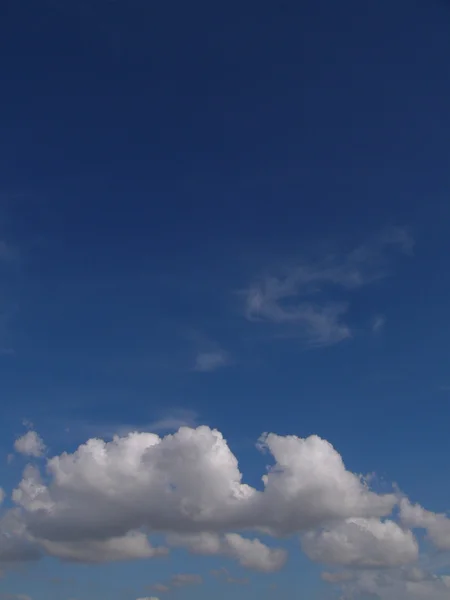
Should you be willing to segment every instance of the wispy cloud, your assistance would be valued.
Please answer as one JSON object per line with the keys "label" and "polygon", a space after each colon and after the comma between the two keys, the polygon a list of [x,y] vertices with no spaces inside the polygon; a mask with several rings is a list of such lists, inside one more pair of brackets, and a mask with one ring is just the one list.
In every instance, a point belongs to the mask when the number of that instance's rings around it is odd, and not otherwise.
{"label": "wispy cloud", "polygon": [[386,323],[386,319],[384,315],[378,315],[373,318],[371,327],[374,334],[377,334],[381,332],[384,328]]}
{"label": "wispy cloud", "polygon": [[204,582],[201,576],[197,574],[183,573],[172,576],[171,580],[171,584],[176,587],[180,587],[190,585],[198,585]]}
{"label": "wispy cloud", "polygon": [[232,361],[230,353],[223,348],[217,341],[213,339],[203,332],[196,329],[190,328],[185,332],[185,336],[193,347],[194,355],[193,363],[191,363],[191,370],[202,373],[212,372],[230,365]]}
{"label": "wispy cloud", "polygon": [[[98,423],[72,422],[70,427],[65,430],[65,437],[71,434],[76,440],[81,436],[99,437],[106,439],[111,439],[115,436],[125,436],[133,432],[140,432],[145,431],[160,434],[164,434],[176,431],[181,427],[196,427],[198,423],[198,416],[195,411],[186,409],[174,409],[161,413],[154,419],[148,422],[140,423],[120,423],[120,424],[108,422]],[[54,427],[62,424],[55,422]]]}
{"label": "wispy cloud", "polygon": [[211,571],[211,575],[220,581],[230,584],[244,585],[248,585],[250,581],[248,577],[242,578],[236,578],[231,576],[229,572],[224,566],[219,569],[215,569]]}
{"label": "wispy cloud", "polygon": [[0,311],[0,357],[7,358],[15,357],[16,352],[13,346],[11,336],[11,325],[17,314],[18,308],[15,298],[15,283],[16,277],[10,275],[17,275],[20,267],[20,256],[18,248],[2,238],[0,240],[0,282],[1,288]]}
{"label": "wispy cloud", "polygon": [[4,240],[0,240],[0,261],[6,263],[15,262],[19,257],[19,253],[17,248]]}
{"label": "wispy cloud", "polygon": [[[352,292],[386,277],[389,273],[388,267],[390,252],[395,251],[408,255],[412,253],[414,243],[411,235],[407,229],[398,227],[389,227],[362,245],[345,254],[331,254],[320,260],[298,262],[293,266],[281,268],[278,273],[265,275],[252,283],[245,291],[245,315],[249,321],[263,321],[290,327],[290,332],[304,338],[310,345],[319,346],[335,344],[352,336],[352,330],[345,318],[349,311],[349,297]],[[379,321],[377,327],[381,328],[384,323]]]}
{"label": "wispy cloud", "polygon": [[198,415],[194,411],[185,409],[186,410],[174,410],[153,421],[144,427],[145,430],[149,430],[155,432],[177,431],[180,427],[185,426],[194,427],[197,423]]}
{"label": "wispy cloud", "polygon": [[206,352],[201,352],[197,354],[195,362],[194,370],[200,372],[210,372],[215,371],[229,364],[229,359],[228,355],[225,351],[221,350],[214,351]]}
{"label": "wispy cloud", "polygon": [[151,586],[151,589],[157,592],[162,593],[167,593],[173,590],[173,588],[178,588],[182,587],[195,585],[199,585],[203,583],[203,579],[200,575],[196,574],[188,573],[179,573],[181,574],[176,574],[171,577],[170,580],[164,583],[158,583]]}

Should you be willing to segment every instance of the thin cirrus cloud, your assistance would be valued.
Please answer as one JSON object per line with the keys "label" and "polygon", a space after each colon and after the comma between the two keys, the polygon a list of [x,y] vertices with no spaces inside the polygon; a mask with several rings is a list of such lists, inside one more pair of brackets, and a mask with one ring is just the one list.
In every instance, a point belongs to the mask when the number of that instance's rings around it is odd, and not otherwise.
{"label": "thin cirrus cloud", "polygon": [[[311,346],[321,346],[332,345],[352,337],[353,331],[349,319],[352,295],[358,290],[374,283],[390,274],[388,267],[390,256],[395,251],[410,256],[413,248],[413,240],[407,229],[398,227],[389,227],[364,244],[345,254],[333,254],[316,261],[304,261],[283,269],[274,274],[268,274],[254,281],[244,292],[246,318],[252,322],[263,322],[275,324],[287,334],[298,336]],[[380,317],[373,323],[373,331],[380,331],[384,324],[384,318]]]}
{"label": "thin cirrus cloud", "polygon": [[197,574],[185,573],[180,573],[172,576],[171,581],[171,585],[176,587],[180,587],[192,585],[199,585],[203,583],[203,580],[201,576]]}
{"label": "thin cirrus cloud", "polygon": [[378,315],[373,318],[372,323],[372,333],[377,334],[381,333],[384,328],[386,324],[386,319],[384,315]]}
{"label": "thin cirrus cloud", "polygon": [[8,242],[4,240],[0,240],[0,261],[4,263],[11,263],[17,261],[19,257],[19,252],[17,248]]}
{"label": "thin cirrus cloud", "polygon": [[[141,432],[164,433],[176,431],[181,427],[195,427],[198,421],[198,414],[194,411],[186,409],[179,409],[175,408],[171,410],[160,414],[153,420],[141,425],[126,423],[112,423],[94,424],[81,422],[72,424],[68,431],[72,431],[77,439],[82,435],[85,437],[99,437],[103,439],[110,439],[117,435],[123,437],[133,432]],[[67,439],[67,431],[65,436]]]}
{"label": "thin cirrus cloud", "polygon": [[170,591],[170,589],[169,585],[161,583],[156,583],[158,584],[155,584],[151,587],[157,592],[162,593],[166,593]]}
{"label": "thin cirrus cloud", "polygon": [[[2,297],[0,301],[0,357],[7,359],[16,356],[16,351],[14,347],[11,343],[11,333],[10,328],[11,322],[17,312],[17,306],[14,300],[14,285],[9,277],[2,281]],[[0,265],[2,272],[11,270],[16,271],[20,264],[20,257],[18,249],[3,239],[0,239]]]}
{"label": "thin cirrus cloud", "polygon": [[180,588],[188,586],[194,586],[203,584],[203,579],[200,575],[191,573],[180,573],[172,576],[168,582],[164,583],[157,583],[152,586],[153,590],[159,593],[163,593],[164,594],[169,592],[175,588]]}
{"label": "thin cirrus cloud", "polygon": [[194,370],[198,372],[212,372],[229,365],[230,361],[228,354],[222,350],[214,350],[216,351],[200,352],[198,353],[195,360]]}
{"label": "thin cirrus cloud", "polygon": [[215,569],[211,571],[211,575],[220,581],[229,584],[244,585],[248,585],[250,582],[249,578],[245,577],[237,578],[232,576],[229,572],[224,566],[219,569]]}

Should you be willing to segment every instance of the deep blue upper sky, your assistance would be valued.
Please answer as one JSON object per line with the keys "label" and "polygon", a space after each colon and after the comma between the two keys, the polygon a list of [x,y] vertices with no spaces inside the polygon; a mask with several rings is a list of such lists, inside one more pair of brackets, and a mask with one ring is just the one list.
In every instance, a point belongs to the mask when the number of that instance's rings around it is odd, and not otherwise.
{"label": "deep blue upper sky", "polygon": [[[7,455],[24,418],[32,420],[54,451],[71,450],[92,435],[106,435],[125,426],[144,428],[160,421],[202,423],[218,427],[234,447],[249,481],[258,482],[261,468],[252,445],[262,431],[323,436],[335,445],[354,472],[376,471],[436,511],[450,508],[450,486],[440,480],[449,450],[450,226],[450,5],[443,0],[303,0],[279,2],[153,2],[141,0],[78,0],[74,2],[6,0],[0,10],[0,148],[1,330],[1,447]],[[343,321],[352,334],[315,345],[288,318],[266,313],[262,322],[245,312],[252,283],[306,263],[314,270],[330,255],[333,264],[347,264],[356,248],[367,250],[381,276],[350,289],[326,277],[320,281],[320,303],[349,302]],[[379,240],[392,228],[408,237],[414,250]],[[295,283],[285,307],[302,300],[303,288]],[[37,599],[53,597],[54,589],[22,590]],[[14,481],[6,465],[0,471],[6,481]],[[19,594],[15,580],[6,591]],[[95,598],[87,590],[78,600]],[[363,259],[357,269],[372,269]]]}

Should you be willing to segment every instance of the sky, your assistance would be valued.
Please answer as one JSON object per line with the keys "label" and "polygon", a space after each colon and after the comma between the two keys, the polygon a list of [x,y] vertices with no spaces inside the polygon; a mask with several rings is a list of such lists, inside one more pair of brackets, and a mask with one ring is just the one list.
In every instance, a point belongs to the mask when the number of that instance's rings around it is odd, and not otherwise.
{"label": "sky", "polygon": [[126,0],[5,0],[0,9],[0,160],[2,176],[0,190],[0,600],[245,600],[442,600],[450,598],[450,482],[448,476],[450,397],[450,200],[450,5],[445,0],[296,0],[228,3]]}

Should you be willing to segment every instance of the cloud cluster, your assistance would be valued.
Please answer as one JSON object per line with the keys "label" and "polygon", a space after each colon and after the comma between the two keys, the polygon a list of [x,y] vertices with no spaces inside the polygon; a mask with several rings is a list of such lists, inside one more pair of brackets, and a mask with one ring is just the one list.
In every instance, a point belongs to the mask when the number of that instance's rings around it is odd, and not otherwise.
{"label": "cloud cluster", "polygon": [[426,510],[417,504],[412,505],[407,498],[403,498],[400,503],[400,517],[401,521],[405,527],[414,528],[425,529],[429,539],[438,550],[446,551],[450,551],[450,520],[445,514],[439,514]]}
{"label": "cloud cluster", "polygon": [[237,460],[219,431],[203,426],[194,429],[182,426],[176,433],[162,438],[152,433],[132,433],[108,442],[92,438],[71,454],[65,453],[47,460],[48,485],[44,484],[37,467],[28,467],[21,482],[13,493],[14,502],[22,508],[28,531],[35,536],[53,541],[76,541],[82,539],[109,539],[143,527],[151,531],[182,533],[225,532],[232,530],[260,530],[276,535],[286,535],[312,528],[333,519],[381,517],[390,513],[396,502],[395,494],[379,495],[369,490],[360,477],[348,471],[337,451],[326,441],[316,436],[303,439],[293,436],[266,435],[260,441],[260,446],[272,454],[275,463],[263,477],[263,491],[243,483]]}
{"label": "cloud cluster", "polygon": [[245,484],[236,459],[220,431],[202,426],[197,428],[181,427],[176,433],[162,437],[152,433],[130,433],[107,442],[100,439],[90,439],[73,453],[66,453],[47,459],[45,478],[36,466],[28,465],[19,484],[11,495],[16,507],[4,515],[1,526],[7,537],[0,538],[0,561],[6,556],[35,558],[44,552],[63,559],[82,561],[117,560],[158,556],[166,550],[150,545],[147,536],[153,532],[164,532],[170,545],[183,545],[193,552],[207,554],[221,554],[234,558],[247,567],[267,571],[281,567],[285,559],[284,550],[269,547],[256,538],[245,537],[242,533],[253,531],[276,536],[286,536],[313,529],[329,522],[355,518],[375,519],[389,514],[396,502],[395,494],[375,494],[360,477],[347,470],[338,452],[326,441],[316,436],[305,438],[267,434],[260,439],[258,447],[271,454],[274,463],[263,476],[261,490]]}
{"label": "cloud cluster", "polygon": [[[0,564],[35,559],[48,554],[66,561],[97,562],[152,558],[167,554],[170,548],[183,548],[194,554],[223,556],[236,561],[243,567],[263,572],[277,571],[285,564],[287,554],[281,543],[286,536],[298,535],[304,552],[313,560],[343,571],[326,571],[322,578],[331,585],[338,585],[349,598],[372,593],[383,599],[410,597],[441,599],[449,579],[422,573],[418,567],[419,547],[412,530],[422,527],[437,550],[450,550],[450,519],[412,504],[398,493],[375,493],[364,478],[348,470],[338,452],[329,442],[315,435],[305,438],[264,434],[256,445],[271,461],[257,488],[245,483],[236,458],[221,433],[206,426],[180,428],[177,432],[161,437],[154,433],[134,432],[115,437],[109,442],[93,437],[72,452],[47,458],[44,473],[35,465],[28,465],[11,497],[15,507],[5,510],[0,518]],[[181,574],[154,591],[164,592],[174,587],[200,582]],[[166,547],[155,547],[150,541],[153,533],[165,534]],[[421,595],[421,590],[431,590],[429,597]],[[398,506],[398,520],[393,515],[393,509]]]}
{"label": "cloud cluster", "polygon": [[45,551],[50,555],[68,561],[97,563],[126,560],[143,559],[166,555],[169,551],[163,547],[155,547],[151,546],[147,535],[139,531],[132,531],[122,536],[109,538],[105,540],[81,540],[66,542],[58,542],[45,539],[40,539],[40,544]]}
{"label": "cloud cluster", "polygon": [[214,569],[211,571],[211,575],[220,581],[229,584],[244,585],[248,585],[250,582],[249,578],[245,577],[237,578],[232,576],[229,572],[224,566],[219,569]]}
{"label": "cloud cluster", "polygon": [[323,579],[333,584],[337,584],[342,593],[341,600],[365,599],[371,598],[379,600],[447,600],[450,596],[450,577],[435,575],[419,568],[415,567],[383,571],[378,570],[346,572],[345,577],[339,578],[339,573],[323,573]]}
{"label": "cloud cluster", "polygon": [[[413,246],[412,237],[406,229],[398,227],[392,227],[386,229],[363,245],[346,254],[330,254],[324,259],[299,263],[262,277],[251,284],[245,292],[245,315],[251,321],[262,321],[290,328],[288,333],[297,335],[313,346],[333,345],[352,336],[352,328],[347,321],[350,293],[371,284],[387,275],[386,263],[391,250],[397,250],[404,254],[410,254]],[[385,321],[384,317],[377,317],[372,325],[373,331],[380,331]]]}
{"label": "cloud cluster", "polygon": [[391,520],[368,519],[352,518],[341,522],[332,527],[306,533],[302,538],[302,548],[309,558],[317,562],[356,567],[393,567],[411,563],[418,559],[419,551],[418,544],[410,530],[401,528],[398,524]]}

